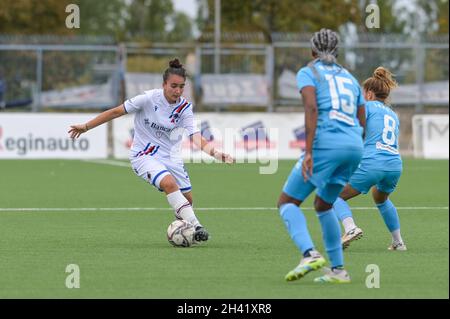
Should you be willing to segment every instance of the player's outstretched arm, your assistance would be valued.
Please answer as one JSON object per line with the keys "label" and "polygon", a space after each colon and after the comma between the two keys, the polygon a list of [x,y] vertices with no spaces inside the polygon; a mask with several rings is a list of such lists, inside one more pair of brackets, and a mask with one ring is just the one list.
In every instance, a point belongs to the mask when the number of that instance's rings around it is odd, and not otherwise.
{"label": "player's outstretched arm", "polygon": [[70,138],[74,139],[78,137],[89,130],[94,128],[115,118],[119,117],[126,114],[123,104],[105,111],[101,113],[96,117],[89,121],[83,124],[71,125],[69,130]]}
{"label": "player's outstretched arm", "polygon": [[200,132],[197,132],[191,136],[191,138],[195,145],[201,149],[203,151],[209,155],[225,163],[230,164],[234,163],[235,159],[228,154],[222,152],[214,149],[214,147],[202,136]]}

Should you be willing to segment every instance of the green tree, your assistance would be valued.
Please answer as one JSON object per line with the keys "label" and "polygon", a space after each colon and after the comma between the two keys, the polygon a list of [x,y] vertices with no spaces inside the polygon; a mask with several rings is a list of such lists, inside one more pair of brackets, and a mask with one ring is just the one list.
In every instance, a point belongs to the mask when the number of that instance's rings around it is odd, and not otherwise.
{"label": "green tree", "polygon": [[64,9],[72,1],[66,0],[43,0],[39,1],[23,0],[3,0],[0,6],[0,33],[5,34],[21,35],[38,34],[55,34],[60,35],[67,34],[71,34],[72,30],[65,28],[65,21],[67,14]]}
{"label": "green tree", "polygon": [[166,27],[166,23],[174,11],[172,2],[165,0],[133,0],[128,8],[129,16],[126,26],[127,32],[127,38],[135,40],[156,41],[162,41],[167,37]]}
{"label": "green tree", "polygon": [[[448,33],[448,16],[449,4],[448,0],[411,0],[407,1],[391,0],[379,0],[375,2],[380,9],[380,28],[367,29],[363,23],[359,26],[360,31],[365,31],[373,33],[396,33],[408,35],[426,35],[442,33]],[[366,16],[365,9],[367,5],[374,3],[374,0],[362,0],[361,5],[361,13],[364,18]]]}
{"label": "green tree", "polygon": [[[347,0],[327,1],[307,0],[303,1],[293,0],[229,0],[225,1],[221,1],[221,26],[223,32],[235,31],[236,32],[262,32],[270,42],[270,35],[274,32],[312,32],[324,27],[334,29],[338,29],[341,25],[351,22],[358,24],[361,22],[360,12],[357,0]],[[199,26],[200,30],[208,32],[213,30],[214,26],[214,0],[199,1]],[[208,7],[209,13],[206,17],[202,12]]]}
{"label": "green tree", "polygon": [[[0,9],[0,34],[37,35],[88,35],[109,36],[118,41],[134,40],[155,41],[164,41],[168,40],[179,41],[192,39],[192,24],[189,18],[184,14],[174,12],[172,1],[161,0],[44,0],[3,0]],[[69,14],[65,11],[68,4],[77,4],[80,11],[80,28],[68,29],[66,25],[66,19]]]}
{"label": "green tree", "polygon": [[448,34],[449,32],[449,1],[447,0],[441,0],[439,1],[438,2],[438,22],[437,20],[438,26],[438,33],[443,34]]}
{"label": "green tree", "polygon": [[173,27],[170,31],[167,37],[168,40],[174,42],[184,42],[193,40],[192,23],[190,19],[186,14],[179,12],[175,12],[172,17],[171,23]]}
{"label": "green tree", "polygon": [[[117,39],[123,38],[126,6],[125,0],[100,0],[96,1],[88,0],[42,0],[38,1],[28,0],[3,0],[0,9],[0,33],[7,34],[34,35],[103,35],[107,35]],[[77,4],[80,10],[80,29],[74,28],[70,29],[66,27],[66,18],[70,13],[66,13],[66,7],[70,4]]]}
{"label": "green tree", "polygon": [[[436,41],[440,40],[433,39],[433,35],[442,34],[448,34],[448,13],[449,5],[448,0],[413,0],[407,1],[385,0],[378,0],[377,3],[380,9],[380,29],[366,29],[363,24],[359,31],[378,34],[382,37],[387,33],[393,33],[403,35],[398,39],[402,41],[417,40],[423,42],[431,40]],[[397,79],[402,83],[413,83],[417,82],[416,51],[408,49],[383,50],[382,48],[375,48],[364,53],[365,60],[360,59],[356,62],[355,73],[357,75],[366,76],[364,70],[372,70],[378,66],[383,65],[390,68],[397,75]],[[426,49],[424,64],[425,71],[424,73],[425,81],[435,81],[448,79],[448,50],[440,49]],[[363,16],[365,13],[365,7],[374,1],[366,0],[361,3],[361,11]]]}
{"label": "green tree", "polygon": [[95,1],[89,0],[72,0],[71,2],[78,5],[80,9],[80,25],[79,34],[86,35],[95,35],[110,36],[119,41],[125,39],[125,30],[127,6],[125,0],[100,0]]}

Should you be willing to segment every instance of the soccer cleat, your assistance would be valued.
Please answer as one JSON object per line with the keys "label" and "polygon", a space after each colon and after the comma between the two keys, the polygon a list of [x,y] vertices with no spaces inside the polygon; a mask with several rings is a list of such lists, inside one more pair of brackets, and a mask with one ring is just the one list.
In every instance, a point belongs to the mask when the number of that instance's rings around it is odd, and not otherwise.
{"label": "soccer cleat", "polygon": [[405,251],[407,250],[406,245],[402,242],[393,242],[388,248],[388,250],[395,251]]}
{"label": "soccer cleat", "polygon": [[196,226],[194,234],[194,242],[199,243],[197,242],[207,241],[209,237],[209,233],[207,231],[203,226],[199,225],[200,226]]}
{"label": "soccer cleat", "polygon": [[319,283],[337,283],[335,284],[349,283],[351,282],[350,277],[348,273],[345,269],[336,269],[332,270],[328,268],[324,267],[324,275],[316,278],[315,277],[314,282]]}
{"label": "soccer cleat", "polygon": [[320,253],[316,251],[311,251],[309,257],[304,257],[296,268],[290,271],[285,277],[285,281],[292,281],[297,280],[303,277],[308,273],[314,270],[321,269],[319,268],[323,267],[326,261]]}
{"label": "soccer cleat", "polygon": [[341,239],[342,244],[343,248],[344,249],[348,248],[351,242],[359,239],[363,237],[363,231],[359,227],[355,227],[343,235]]}

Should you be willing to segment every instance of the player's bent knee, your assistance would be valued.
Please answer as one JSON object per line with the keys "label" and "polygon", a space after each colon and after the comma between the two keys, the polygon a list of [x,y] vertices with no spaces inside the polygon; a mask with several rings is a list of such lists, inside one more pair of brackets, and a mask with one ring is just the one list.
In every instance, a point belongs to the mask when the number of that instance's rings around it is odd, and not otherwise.
{"label": "player's bent knee", "polygon": [[382,204],[388,199],[389,195],[388,193],[381,192],[375,187],[373,187],[372,192],[372,196],[374,201],[377,205]]}
{"label": "player's bent knee", "polygon": [[321,212],[326,211],[332,208],[332,204],[330,204],[322,200],[320,197],[316,196],[315,200],[314,201],[314,207],[316,211],[316,212],[320,213]]}
{"label": "player's bent knee", "polygon": [[348,184],[347,184],[339,195],[342,199],[346,201],[352,198],[361,194],[361,193]]}
{"label": "player's bent knee", "polygon": [[176,191],[180,189],[179,188],[175,180],[171,175],[167,175],[160,181],[159,186],[164,192],[168,194]]}
{"label": "player's bent knee", "polygon": [[285,204],[291,203],[297,206],[301,206],[299,205],[303,202],[299,200],[289,196],[284,193],[282,193],[279,198],[277,205],[278,208]]}

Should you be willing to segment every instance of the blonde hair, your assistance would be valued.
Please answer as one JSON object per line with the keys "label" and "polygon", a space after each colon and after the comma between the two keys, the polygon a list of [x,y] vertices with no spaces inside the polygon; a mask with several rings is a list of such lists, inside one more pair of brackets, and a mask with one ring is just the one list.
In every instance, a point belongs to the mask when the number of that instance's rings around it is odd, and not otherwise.
{"label": "blonde hair", "polygon": [[393,78],[394,75],[387,69],[383,67],[378,67],[373,73],[372,77],[368,78],[363,83],[363,87],[365,91],[370,91],[374,93],[376,98],[383,101],[387,99],[390,93],[391,89],[396,88],[398,85],[396,81]]}

